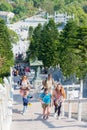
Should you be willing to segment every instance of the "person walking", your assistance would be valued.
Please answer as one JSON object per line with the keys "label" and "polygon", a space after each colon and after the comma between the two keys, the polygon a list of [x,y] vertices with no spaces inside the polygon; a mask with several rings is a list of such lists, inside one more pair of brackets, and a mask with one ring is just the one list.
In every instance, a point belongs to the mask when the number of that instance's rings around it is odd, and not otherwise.
{"label": "person walking", "polygon": [[29,94],[27,96],[27,92],[25,90],[24,95],[22,99],[23,99],[23,116],[25,112],[26,112],[28,104],[30,105],[31,104],[29,99],[33,98],[34,97]]}
{"label": "person walking", "polygon": [[22,112],[23,116],[26,111],[28,104],[28,100],[26,90],[24,93],[23,99],[22,97],[23,101],[23,114]]}
{"label": "person walking", "polygon": [[24,75],[22,78],[21,85],[23,87],[30,87],[30,83],[27,77],[27,76]]}
{"label": "person walking", "polygon": [[30,83],[27,77],[28,76],[23,76],[20,84],[21,88],[20,86],[20,95],[23,96],[24,96],[25,90],[27,94],[27,96],[31,87]]}
{"label": "person walking", "polygon": [[43,119],[48,119],[50,112],[51,98],[51,94],[49,92],[48,88],[46,88],[45,87],[44,92],[41,93],[39,97],[39,99],[42,105],[43,113]]}
{"label": "person walking", "polygon": [[63,87],[60,83],[57,83],[56,88],[53,90],[52,97],[53,104],[55,108],[54,112],[55,110],[55,112],[54,116],[58,119],[60,119],[60,116],[62,103],[65,99],[66,97],[65,91]]}
{"label": "person walking", "polygon": [[55,84],[51,74],[48,74],[48,77],[44,80],[42,82],[43,88],[41,89],[48,88],[48,90],[52,95],[52,92],[54,88]]}

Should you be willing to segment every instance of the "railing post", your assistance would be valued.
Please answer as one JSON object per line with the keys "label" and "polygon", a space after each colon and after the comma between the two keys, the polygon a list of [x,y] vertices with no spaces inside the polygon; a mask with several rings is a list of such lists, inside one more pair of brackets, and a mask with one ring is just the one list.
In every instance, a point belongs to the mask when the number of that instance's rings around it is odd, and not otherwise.
{"label": "railing post", "polygon": [[79,98],[78,105],[78,121],[81,121],[81,116],[82,108],[82,104]]}
{"label": "railing post", "polygon": [[69,100],[68,107],[68,118],[71,118],[71,102]]}
{"label": "railing post", "polygon": [[64,117],[64,102],[62,102],[62,111],[61,109],[62,113],[61,111],[61,116]]}
{"label": "railing post", "polygon": [[0,130],[3,130],[3,116],[2,103],[2,99],[0,99]]}
{"label": "railing post", "polygon": [[79,98],[82,98],[83,96],[83,80],[81,80],[80,87],[80,93]]}
{"label": "railing post", "polygon": [[69,89],[67,85],[67,91],[66,89],[67,93],[66,91],[67,95],[67,99],[69,99],[68,93],[68,89]]}
{"label": "railing post", "polygon": [[83,80],[81,80],[80,86],[80,90],[78,103],[78,121],[81,121],[81,116],[82,108],[82,104],[80,100],[83,96]]}

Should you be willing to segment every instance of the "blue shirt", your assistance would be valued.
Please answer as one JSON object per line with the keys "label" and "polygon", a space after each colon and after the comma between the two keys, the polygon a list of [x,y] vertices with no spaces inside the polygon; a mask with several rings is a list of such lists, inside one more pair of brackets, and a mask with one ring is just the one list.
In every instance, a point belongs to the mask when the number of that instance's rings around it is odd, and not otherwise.
{"label": "blue shirt", "polygon": [[47,94],[44,93],[40,94],[40,97],[45,104],[50,104],[51,102],[51,94]]}

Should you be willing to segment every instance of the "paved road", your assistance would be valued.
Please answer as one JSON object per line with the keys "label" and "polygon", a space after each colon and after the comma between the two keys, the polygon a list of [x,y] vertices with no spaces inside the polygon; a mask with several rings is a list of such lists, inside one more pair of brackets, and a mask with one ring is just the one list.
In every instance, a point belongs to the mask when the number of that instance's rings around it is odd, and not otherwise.
{"label": "paved road", "polygon": [[[37,97],[37,95],[35,95],[35,97],[31,100],[32,102],[32,106],[29,106],[27,111],[24,116],[23,114],[22,116],[22,100],[19,94],[19,90],[15,90],[14,93],[13,111],[13,117],[11,126],[11,130],[30,130],[28,129],[33,130],[51,130],[49,129],[57,130],[55,129],[64,130],[87,130],[87,123],[81,122],[79,122],[73,119],[68,119],[65,117],[61,118],[63,119],[58,120],[53,117],[53,109],[52,107],[51,114],[48,120],[43,120],[42,117],[41,113],[42,111],[40,102],[38,102]],[[32,91],[33,93],[35,92],[33,91]]]}

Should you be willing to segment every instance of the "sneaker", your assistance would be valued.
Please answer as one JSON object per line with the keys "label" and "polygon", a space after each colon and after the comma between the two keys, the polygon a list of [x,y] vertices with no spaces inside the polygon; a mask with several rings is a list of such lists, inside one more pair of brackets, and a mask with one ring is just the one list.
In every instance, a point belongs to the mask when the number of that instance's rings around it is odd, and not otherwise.
{"label": "sneaker", "polygon": [[43,114],[42,119],[45,119],[45,115],[44,116]]}
{"label": "sneaker", "polygon": [[59,120],[62,118],[59,116],[56,118]]}
{"label": "sneaker", "polygon": [[56,114],[55,112],[54,117],[57,118],[57,113]]}
{"label": "sneaker", "polygon": [[44,117],[46,118],[44,119],[48,119],[48,115]]}

